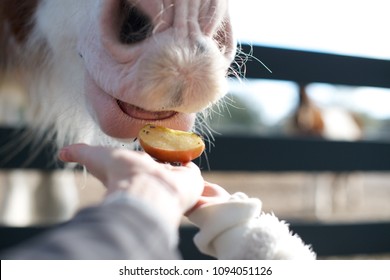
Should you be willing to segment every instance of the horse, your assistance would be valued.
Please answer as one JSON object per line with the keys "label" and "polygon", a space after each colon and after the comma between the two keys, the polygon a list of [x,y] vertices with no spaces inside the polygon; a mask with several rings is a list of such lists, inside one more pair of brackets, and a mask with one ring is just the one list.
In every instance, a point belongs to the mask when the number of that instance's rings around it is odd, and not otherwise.
{"label": "horse", "polygon": [[[293,135],[303,137],[312,137],[325,140],[338,141],[360,141],[363,137],[363,124],[359,117],[346,109],[339,107],[321,107],[316,104],[315,100],[311,98],[306,89],[306,85],[300,84],[299,89],[297,106],[291,117],[290,131]],[[364,199],[363,190],[363,181],[360,172],[331,172],[319,174],[315,173],[308,177],[308,184],[312,186],[313,191],[314,213],[315,217],[322,219],[346,210],[354,209],[360,205]]]}

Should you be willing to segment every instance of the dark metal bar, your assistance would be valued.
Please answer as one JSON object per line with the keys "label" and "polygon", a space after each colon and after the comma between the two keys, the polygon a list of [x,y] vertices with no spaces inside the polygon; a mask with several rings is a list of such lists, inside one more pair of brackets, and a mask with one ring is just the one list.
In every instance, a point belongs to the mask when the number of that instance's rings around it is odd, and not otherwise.
{"label": "dark metal bar", "polygon": [[[314,52],[265,47],[261,46],[254,46],[242,45],[243,53],[252,53],[255,59],[250,59],[246,62],[246,78],[263,79],[272,79],[294,81],[303,84],[315,82],[321,82],[335,84],[359,86],[369,86],[390,88],[390,60],[385,60],[357,57],[322,53]],[[272,72],[271,73],[259,62],[256,59],[261,60]],[[240,59],[238,58],[238,62],[240,65]]]}
{"label": "dark metal bar", "polygon": [[207,154],[207,160],[204,156],[200,162],[203,170],[220,171],[338,171],[386,171],[390,170],[390,143],[370,142],[358,142],[328,141],[319,139],[295,138],[284,138],[229,136],[215,137],[215,146]]}
{"label": "dark metal bar", "polygon": [[48,142],[37,142],[30,130],[21,128],[17,129],[9,127],[0,127],[0,169],[12,169],[17,168],[36,169],[51,170],[63,167],[63,164],[55,159],[55,148],[54,143]]}
{"label": "dark metal bar", "polygon": [[[208,154],[196,162],[206,171],[308,171],[390,171],[390,143],[362,141],[357,142],[329,141],[319,139],[293,138],[252,137],[236,136],[216,136],[215,141],[215,146],[205,152]],[[34,144],[30,143],[24,146],[6,150],[11,153],[20,148],[18,152],[7,157],[6,151],[0,152],[0,168],[5,169],[21,168],[42,169],[48,170],[62,167],[61,163],[56,161],[53,155],[53,147],[50,143],[41,146],[41,150],[35,157],[30,156],[38,149]],[[22,133],[9,128],[0,128],[0,151],[12,143],[18,133]]]}
{"label": "dark metal bar", "polygon": [[[318,257],[341,256],[356,255],[363,254],[367,255],[374,254],[386,254],[390,252],[390,222],[377,222],[375,223],[356,223],[352,224],[336,223],[292,223],[290,227],[292,231],[300,236],[305,243],[312,246],[313,250],[317,253]],[[192,238],[198,232],[197,228],[190,226],[180,228],[181,241],[179,246],[185,259],[210,259],[210,257],[202,254],[198,251],[193,243]]]}

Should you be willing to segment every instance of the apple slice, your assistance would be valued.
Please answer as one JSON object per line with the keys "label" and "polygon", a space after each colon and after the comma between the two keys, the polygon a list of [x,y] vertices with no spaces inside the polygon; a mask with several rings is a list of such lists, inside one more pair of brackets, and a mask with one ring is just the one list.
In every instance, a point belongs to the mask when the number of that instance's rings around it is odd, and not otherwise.
{"label": "apple slice", "polygon": [[200,136],[196,134],[196,133],[170,129],[165,127],[151,124],[148,124],[141,129],[138,135],[139,142],[145,152],[161,162],[178,162],[182,163],[191,161],[201,155],[205,148],[204,142]]}

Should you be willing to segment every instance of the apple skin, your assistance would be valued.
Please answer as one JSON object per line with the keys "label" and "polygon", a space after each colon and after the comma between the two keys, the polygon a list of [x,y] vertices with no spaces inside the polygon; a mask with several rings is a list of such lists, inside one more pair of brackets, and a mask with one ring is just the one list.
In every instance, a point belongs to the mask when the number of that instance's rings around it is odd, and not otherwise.
{"label": "apple skin", "polygon": [[184,163],[189,162],[199,157],[203,153],[205,146],[203,139],[195,133],[176,130],[152,124],[148,124],[139,131],[138,137],[140,144],[144,151],[159,161],[172,163],[173,162]]}

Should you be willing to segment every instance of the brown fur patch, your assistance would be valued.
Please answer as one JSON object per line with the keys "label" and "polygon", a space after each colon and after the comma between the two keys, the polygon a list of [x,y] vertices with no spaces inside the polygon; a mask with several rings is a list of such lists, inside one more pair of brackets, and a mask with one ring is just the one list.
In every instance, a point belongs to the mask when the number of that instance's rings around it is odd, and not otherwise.
{"label": "brown fur patch", "polygon": [[14,46],[13,43],[24,43],[33,27],[33,16],[40,0],[1,0],[0,3],[0,79],[8,65],[12,55]]}
{"label": "brown fur patch", "polygon": [[27,37],[33,26],[33,16],[40,0],[2,0],[0,6],[0,24],[2,27],[0,30],[0,39],[5,31],[5,26],[9,25],[8,26],[10,31],[14,37],[18,42],[23,42]]}

